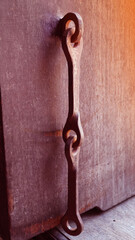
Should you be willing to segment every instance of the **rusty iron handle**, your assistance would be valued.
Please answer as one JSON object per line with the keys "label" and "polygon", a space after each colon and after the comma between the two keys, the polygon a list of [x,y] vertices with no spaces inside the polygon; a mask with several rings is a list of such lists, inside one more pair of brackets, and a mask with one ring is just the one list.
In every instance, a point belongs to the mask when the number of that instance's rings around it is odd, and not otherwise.
{"label": "rusty iron handle", "polygon": [[[65,231],[69,234],[74,236],[79,235],[82,231],[83,227],[83,223],[79,213],[78,202],[78,171],[79,155],[80,147],[75,151],[74,152],[73,147],[74,137],[70,136],[67,141],[65,147],[65,154],[68,161],[68,207],[67,211],[61,221],[62,226]],[[71,225],[74,224],[74,226]]]}
{"label": "rusty iron handle", "polygon": [[[77,147],[81,145],[81,141],[83,138],[83,132],[80,120],[79,105],[79,93],[80,71],[80,61],[83,45],[83,40],[82,36],[83,32],[83,22],[81,16],[77,13],[68,13],[60,20],[59,25],[62,47],[66,57],[68,65],[68,84],[69,104],[69,108],[68,117],[65,126],[63,130],[63,140],[66,142],[69,136],[69,132],[72,130],[77,134],[77,138],[73,146]],[[74,28],[69,28],[70,21],[74,22],[75,26]]]}
{"label": "rusty iron handle", "polygon": [[[82,142],[83,136],[83,132],[80,119],[79,106],[79,92],[80,70],[80,61],[83,45],[83,41],[82,37],[83,31],[83,23],[82,19],[80,15],[76,13],[67,13],[60,21],[59,23],[62,46],[64,52],[68,63],[68,86],[69,106],[69,110],[67,120],[63,130],[63,139],[65,143],[65,154],[67,159],[68,165],[68,208],[64,216],[61,220],[62,227],[68,234],[76,236],[80,234],[83,228],[82,220],[79,212],[78,191],[78,170],[79,158],[80,146]],[[75,26],[70,28],[69,25],[72,20]],[[72,221],[75,225],[75,227],[72,227]]]}

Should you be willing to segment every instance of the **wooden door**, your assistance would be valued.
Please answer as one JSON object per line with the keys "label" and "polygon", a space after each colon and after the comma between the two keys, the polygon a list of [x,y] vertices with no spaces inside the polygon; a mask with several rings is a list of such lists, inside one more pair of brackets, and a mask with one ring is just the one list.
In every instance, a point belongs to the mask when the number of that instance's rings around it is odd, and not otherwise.
{"label": "wooden door", "polygon": [[97,206],[104,210],[113,206],[135,194],[135,85],[135,4],[133,0],[106,0],[83,1],[41,0],[4,0],[0,5],[1,32],[0,39],[0,54],[1,60],[0,68],[1,106],[2,125],[1,139],[0,180],[1,186],[0,206],[1,212],[0,217],[1,235],[3,239],[20,240],[25,240],[57,225],[66,210],[67,198],[67,164],[64,154],[64,144],[62,138],[62,130],[66,120],[68,108],[68,97],[67,64],[62,49],[60,39],[53,34],[59,19],[69,12],[77,12],[82,16],[84,23],[84,44],[81,62],[80,95],[80,114],[85,137],[84,142],[81,148],[79,172],[79,199],[80,213]]}

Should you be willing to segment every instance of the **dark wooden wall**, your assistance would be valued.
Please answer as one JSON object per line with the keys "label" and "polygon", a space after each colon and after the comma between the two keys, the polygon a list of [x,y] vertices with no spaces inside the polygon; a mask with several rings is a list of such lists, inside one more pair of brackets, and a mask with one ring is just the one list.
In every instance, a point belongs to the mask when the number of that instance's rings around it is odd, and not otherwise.
{"label": "dark wooden wall", "polygon": [[5,156],[4,141],[3,130],[2,113],[1,95],[1,90],[0,93],[0,238],[2,235],[3,239],[9,239],[9,223],[8,208],[8,201],[7,190],[6,173],[6,167]]}

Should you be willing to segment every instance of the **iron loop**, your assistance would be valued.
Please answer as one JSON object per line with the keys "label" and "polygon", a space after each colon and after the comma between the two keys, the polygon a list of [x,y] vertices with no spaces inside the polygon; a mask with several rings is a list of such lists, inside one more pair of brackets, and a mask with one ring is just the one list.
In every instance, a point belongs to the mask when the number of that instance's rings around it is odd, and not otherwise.
{"label": "iron loop", "polygon": [[[67,211],[61,220],[61,222],[62,226],[65,231],[66,232],[71,235],[73,236],[77,236],[78,235],[82,232],[83,228],[83,224],[80,214],[78,213],[73,216],[71,216],[71,214]],[[71,224],[72,222],[75,226],[76,227],[72,227]]]}
{"label": "iron loop", "polygon": [[63,139],[65,143],[66,143],[66,142],[69,137],[70,132],[71,130],[75,132],[76,136],[76,138],[74,138],[73,148],[75,149],[79,147],[81,144],[84,137],[84,135],[82,127],[80,120],[80,116],[79,112],[74,114],[70,117],[68,117],[65,125],[63,131]]}
{"label": "iron loop", "polygon": [[75,30],[72,36],[71,37],[71,41],[72,43],[79,42],[80,39],[82,35],[83,27],[83,23],[82,19],[80,15],[76,13],[72,13],[70,12],[68,13],[61,19],[59,24],[60,24],[61,27],[60,32],[61,32],[60,34],[62,37],[65,31],[66,30],[67,30],[71,21],[73,21],[75,25]]}

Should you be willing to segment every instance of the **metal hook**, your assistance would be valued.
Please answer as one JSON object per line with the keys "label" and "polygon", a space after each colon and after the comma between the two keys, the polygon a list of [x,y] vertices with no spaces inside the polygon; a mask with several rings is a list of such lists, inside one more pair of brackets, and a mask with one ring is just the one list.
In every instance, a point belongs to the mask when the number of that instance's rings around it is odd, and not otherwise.
{"label": "metal hook", "polygon": [[59,23],[60,29],[60,35],[62,36],[66,29],[68,29],[69,25],[70,22],[73,21],[75,25],[75,31],[72,36],[71,38],[71,42],[74,43],[80,40],[81,37],[83,33],[83,22],[81,17],[78,13],[74,13],[70,12],[68,13],[61,19]]}
{"label": "metal hook", "polygon": [[[60,21],[60,26],[62,46],[64,52],[68,63],[68,86],[69,106],[69,110],[67,120],[65,126],[63,130],[63,139],[65,143],[65,153],[68,163],[68,209],[61,221],[64,230],[71,235],[75,236],[81,233],[83,228],[83,224],[79,213],[78,200],[78,168],[80,147],[83,137],[83,132],[80,119],[79,106],[79,92],[80,70],[80,59],[82,51],[83,43],[82,35],[83,31],[83,23],[82,19],[79,14],[75,13],[67,13]],[[68,28],[71,21],[74,21],[75,27],[73,28]],[[76,225],[74,229],[69,222],[72,221]],[[72,131],[74,130],[75,136],[70,136]]]}

